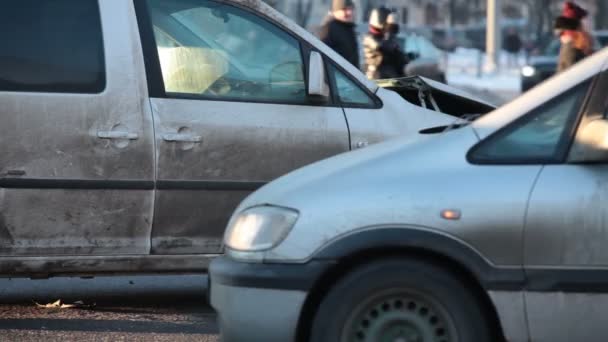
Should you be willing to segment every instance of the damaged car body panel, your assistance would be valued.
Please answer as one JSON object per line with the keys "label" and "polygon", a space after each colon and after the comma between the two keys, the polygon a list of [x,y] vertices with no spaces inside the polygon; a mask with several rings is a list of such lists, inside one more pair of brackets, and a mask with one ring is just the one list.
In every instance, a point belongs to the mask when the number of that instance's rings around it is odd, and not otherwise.
{"label": "damaged car body panel", "polygon": [[496,106],[484,100],[475,97],[467,92],[427,78],[419,76],[411,76],[402,78],[379,80],[376,82],[382,87],[396,92],[409,102],[425,108],[432,108],[433,110],[457,117],[462,117],[468,115],[484,114],[496,109]]}
{"label": "damaged car body panel", "polygon": [[[17,32],[24,36],[13,46],[4,47],[15,57],[0,57],[0,266],[0,274],[7,276],[150,272],[185,272],[206,271],[209,259],[222,252],[222,236],[231,213],[242,199],[268,182],[301,166],[398,136],[417,137],[420,129],[454,123],[456,108],[488,113],[493,107],[445,100],[448,94],[425,79],[397,80],[378,86],[315,37],[259,0],[82,0],[73,8],[73,1],[59,0],[53,6],[32,0],[26,0],[0,13],[3,25],[21,27],[30,21],[32,12],[44,19]],[[322,80],[321,88],[329,92],[309,93],[312,79]],[[313,53],[321,55],[321,65],[311,63]]]}
{"label": "damaged car body panel", "polygon": [[[154,173],[153,142],[154,135],[149,103],[146,99],[145,81],[140,76],[144,71],[141,52],[129,36],[115,32],[116,28],[131,31],[135,28],[131,13],[109,3],[98,8],[95,3],[82,2],[70,9],[79,19],[56,23],[46,20],[30,27],[31,35],[49,29],[47,36],[35,36],[28,42],[22,41],[12,48],[17,56],[27,54],[28,44],[39,44],[49,50],[32,61],[4,58],[1,62],[2,82],[0,96],[0,147],[0,224],[3,238],[0,249],[1,256],[40,255],[104,255],[143,254],[148,253],[153,214],[152,209]],[[10,16],[9,23],[25,16],[44,13],[50,17],[59,17],[67,5],[37,4],[32,14],[22,7]],[[82,48],[65,62],[63,50],[75,44],[82,44]],[[56,63],[58,69],[51,69],[42,63]],[[110,18],[115,26],[101,24]],[[114,38],[102,40],[102,36]]]}

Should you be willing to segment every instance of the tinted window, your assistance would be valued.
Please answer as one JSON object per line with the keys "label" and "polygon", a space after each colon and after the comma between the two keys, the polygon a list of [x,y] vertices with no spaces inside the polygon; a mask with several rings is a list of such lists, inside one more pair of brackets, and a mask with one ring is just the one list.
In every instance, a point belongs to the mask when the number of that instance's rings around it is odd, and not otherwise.
{"label": "tinted window", "polygon": [[527,115],[520,121],[504,129],[478,146],[471,155],[475,161],[482,162],[516,163],[525,162],[551,163],[559,161],[559,157],[570,134],[577,114],[580,110],[580,105],[589,85],[588,81],[563,95],[561,95]]}
{"label": "tinted window", "polygon": [[185,94],[220,100],[244,100],[289,103],[302,103],[306,101],[306,90],[303,74],[304,68],[299,43],[296,39],[274,25],[251,13],[222,3],[204,0],[148,0],[159,55],[165,90],[170,95]]}
{"label": "tinted window", "polygon": [[3,0],[0,6],[0,81],[0,90],[9,91],[54,92],[98,93],[105,88],[105,74],[100,16],[97,0],[55,0],[51,1],[29,0]]}

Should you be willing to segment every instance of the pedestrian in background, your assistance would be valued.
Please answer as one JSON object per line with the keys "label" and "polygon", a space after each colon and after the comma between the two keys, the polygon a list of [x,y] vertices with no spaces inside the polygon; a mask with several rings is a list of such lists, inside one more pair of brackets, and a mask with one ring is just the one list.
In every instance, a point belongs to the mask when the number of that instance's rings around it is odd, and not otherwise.
{"label": "pedestrian in background", "polygon": [[352,0],[333,0],[330,18],[325,22],[321,28],[319,38],[358,69],[360,67],[359,60],[359,53],[354,21],[355,10],[354,5]]}
{"label": "pedestrian in background", "polygon": [[391,61],[389,56],[394,53],[396,49],[399,49],[399,45],[395,45],[394,42],[385,39],[385,32],[388,16],[390,12],[387,8],[381,7],[372,10],[369,21],[369,30],[363,40],[366,76],[371,79],[379,79],[399,77],[400,73],[398,72],[396,67]]}
{"label": "pedestrian in background", "polygon": [[522,46],[522,42],[520,36],[515,28],[510,28],[505,36],[504,41],[504,48],[508,54],[508,67],[515,68],[519,67],[519,56]]}
{"label": "pedestrian in background", "polygon": [[583,20],[589,13],[574,2],[568,1],[564,5],[562,15],[557,18],[555,22],[555,28],[560,39],[561,44],[559,57],[558,72],[562,72],[589,55],[593,52],[592,39],[591,35],[583,28]]}
{"label": "pedestrian in background", "polygon": [[399,39],[400,26],[397,22],[397,15],[392,11],[387,17],[385,32],[385,36],[387,51],[385,54],[385,63],[394,66],[396,77],[405,77],[405,67],[410,62],[404,51],[403,46],[406,42]]}

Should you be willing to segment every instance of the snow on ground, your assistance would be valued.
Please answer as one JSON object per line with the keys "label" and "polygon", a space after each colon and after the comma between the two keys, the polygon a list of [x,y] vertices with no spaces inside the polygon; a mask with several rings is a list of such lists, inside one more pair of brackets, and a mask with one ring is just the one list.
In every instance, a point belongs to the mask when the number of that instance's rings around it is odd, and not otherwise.
{"label": "snow on ground", "polygon": [[525,60],[522,55],[518,59],[516,64],[509,65],[508,55],[503,52],[500,57],[500,62],[501,66],[498,72],[491,74],[484,72],[485,54],[473,49],[467,49],[459,48],[454,52],[446,55],[444,61],[447,79],[449,85],[455,86],[477,94],[484,97],[490,101],[500,105],[516,97],[520,94],[520,66],[525,65]]}

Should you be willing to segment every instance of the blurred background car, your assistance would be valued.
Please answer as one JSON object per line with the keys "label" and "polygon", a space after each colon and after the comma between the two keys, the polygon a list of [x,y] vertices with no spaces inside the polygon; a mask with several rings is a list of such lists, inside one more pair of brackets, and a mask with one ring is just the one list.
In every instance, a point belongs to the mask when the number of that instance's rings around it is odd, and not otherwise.
{"label": "blurred background car", "polygon": [[446,78],[445,71],[441,64],[442,56],[442,52],[428,39],[424,36],[413,33],[403,33],[398,36],[403,50],[411,59],[410,63],[406,66],[405,71],[406,76],[422,76],[439,82],[446,83]]}
{"label": "blurred background car", "polygon": [[447,52],[454,52],[458,47],[465,48],[473,48],[473,43],[469,37],[468,38],[467,33],[464,29],[454,28],[432,28],[432,41],[435,46],[440,49]]}
{"label": "blurred background car", "polygon": [[[548,41],[544,47],[536,51],[536,55],[531,57],[526,65],[521,68],[521,91],[525,92],[554,75],[557,69],[558,59],[560,48],[560,41],[554,37]],[[608,45],[608,31],[595,31],[593,34],[595,40],[594,45],[594,50],[598,50]]]}
{"label": "blurred background car", "polygon": [[603,30],[599,31],[595,31],[594,34],[597,40],[598,40],[602,47],[608,46],[608,30]]}

